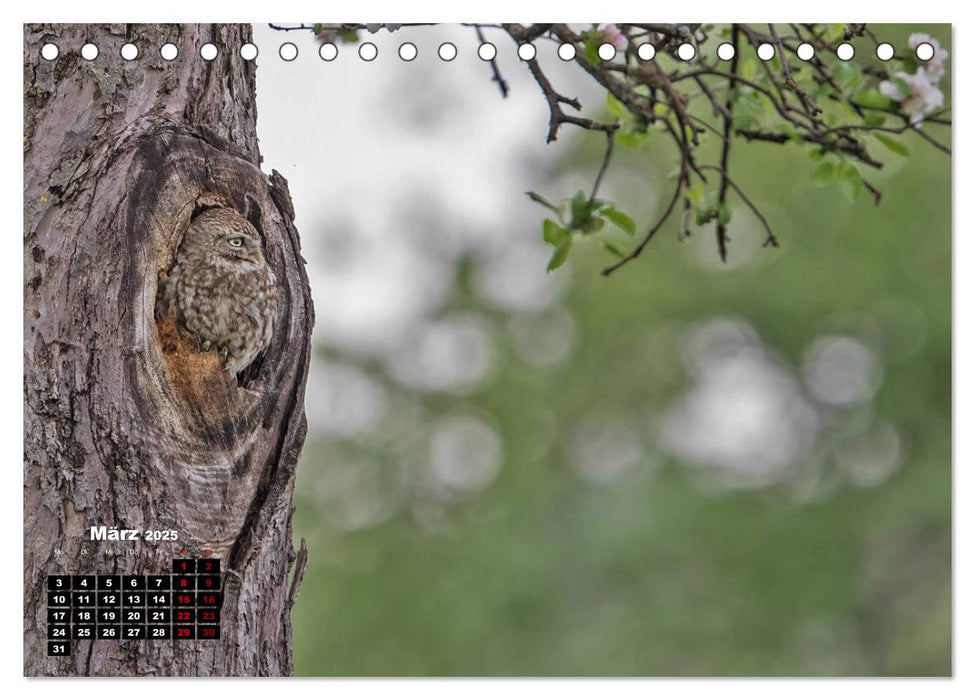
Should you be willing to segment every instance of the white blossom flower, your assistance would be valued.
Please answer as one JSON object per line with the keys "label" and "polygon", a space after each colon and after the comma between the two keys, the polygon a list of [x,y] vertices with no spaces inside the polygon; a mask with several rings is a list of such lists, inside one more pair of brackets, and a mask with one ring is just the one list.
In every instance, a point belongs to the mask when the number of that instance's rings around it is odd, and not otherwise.
{"label": "white blossom flower", "polygon": [[934,51],[932,58],[921,64],[924,71],[933,82],[938,82],[944,76],[945,72],[944,62],[948,57],[948,51],[942,48],[938,40],[933,38],[926,34],[918,32],[910,35],[908,39],[908,45],[912,51],[916,51],[917,47],[925,43],[931,45]]}
{"label": "white blossom flower", "polygon": [[900,104],[900,111],[910,119],[911,123],[917,125],[922,121],[925,115],[929,114],[942,106],[944,101],[944,95],[938,87],[932,84],[929,74],[922,68],[918,68],[914,76],[902,71],[895,73],[892,80],[880,82],[879,91],[884,95]]}

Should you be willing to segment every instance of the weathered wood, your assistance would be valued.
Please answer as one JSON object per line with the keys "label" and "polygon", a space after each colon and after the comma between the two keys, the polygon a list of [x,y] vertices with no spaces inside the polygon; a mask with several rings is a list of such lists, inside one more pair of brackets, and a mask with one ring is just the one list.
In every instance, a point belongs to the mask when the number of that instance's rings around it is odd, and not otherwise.
{"label": "weathered wood", "polygon": [[[313,318],[310,294],[285,180],[261,173],[255,126],[255,66],[239,59],[237,48],[251,38],[249,25],[28,25],[25,29],[25,301],[24,334],[25,674],[36,675],[279,675],[291,673],[291,518],[295,468],[305,432],[303,400]],[[238,379],[221,370],[216,354],[201,354],[169,319],[156,319],[155,296],[194,211],[216,204],[234,207],[253,223],[264,239],[266,257],[281,285],[281,310],[271,348]],[[221,641],[76,641],[70,658],[46,657],[46,576],[51,573],[161,573],[182,547],[195,556],[212,550],[225,567]],[[135,530],[178,530],[179,542],[98,542],[88,539],[93,524]],[[54,63],[40,60],[40,47],[50,40],[62,51]],[[140,59],[127,64],[118,53],[129,40],[140,47]],[[157,52],[165,41],[178,45],[181,57],[166,63]],[[77,52],[89,40],[100,48],[98,59],[88,63]],[[206,41],[218,46],[219,58],[206,63],[197,53]]]}

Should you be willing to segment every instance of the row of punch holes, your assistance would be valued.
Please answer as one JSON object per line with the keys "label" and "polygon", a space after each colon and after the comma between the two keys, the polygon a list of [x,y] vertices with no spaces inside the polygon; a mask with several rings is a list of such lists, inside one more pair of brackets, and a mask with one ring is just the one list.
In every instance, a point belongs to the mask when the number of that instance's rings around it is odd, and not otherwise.
{"label": "row of punch holes", "polygon": [[[442,61],[453,61],[458,55],[458,48],[450,42],[443,42],[436,51]],[[365,42],[358,46],[358,56],[368,62],[376,59],[379,53],[375,43]],[[299,51],[295,43],[285,42],[280,45],[278,52],[281,59],[290,62],[297,58]],[[484,61],[493,61],[497,55],[497,49],[493,44],[485,42],[478,45],[477,56]],[[419,52],[415,44],[408,42],[399,45],[398,54],[403,61],[413,61]],[[318,52],[322,60],[331,61],[338,57],[339,49],[334,43],[322,43]],[[682,43],[677,50],[678,59],[691,62],[697,54],[697,49],[692,43]],[[736,51],[732,44],[726,42],[717,46],[716,55],[721,61],[731,61]],[[617,56],[617,48],[611,43],[602,43],[597,50],[602,61],[611,61]],[[800,60],[808,61],[814,58],[816,51],[812,44],[804,43],[796,47],[795,53]],[[557,55],[564,61],[575,60],[577,51],[575,45],[564,43],[559,45]],[[895,55],[894,47],[888,43],[879,43],[876,48],[876,56],[883,61],[890,61]],[[760,60],[769,61],[775,56],[776,49],[771,43],[762,43],[755,50]],[[135,61],[139,55],[139,49],[134,43],[125,43],[119,52],[125,61]],[[200,47],[199,56],[206,61],[213,61],[219,53],[217,46],[207,42]],[[517,50],[520,60],[529,61],[536,57],[536,47],[530,43],[522,43]],[[48,43],[41,48],[41,57],[49,62],[57,59],[61,52],[56,44]],[[167,61],[175,60],[179,54],[178,47],[170,42],[160,46],[160,56]],[[851,43],[843,43],[836,47],[836,56],[843,61],[852,60],[855,50]],[[84,60],[94,61],[100,53],[98,47],[91,42],[81,46],[80,54]],[[917,59],[927,61],[934,57],[934,47],[928,43],[921,43],[915,50]],[[644,43],[637,48],[637,56],[645,62],[655,58],[656,50],[652,44]],[[258,56],[258,47],[251,43],[240,46],[239,53],[243,60],[252,61]]]}

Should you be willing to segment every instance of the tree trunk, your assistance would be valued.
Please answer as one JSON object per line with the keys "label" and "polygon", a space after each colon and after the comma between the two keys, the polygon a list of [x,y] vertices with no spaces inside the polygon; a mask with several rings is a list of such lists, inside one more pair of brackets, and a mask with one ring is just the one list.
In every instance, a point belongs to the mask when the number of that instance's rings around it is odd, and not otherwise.
{"label": "tree trunk", "polygon": [[[240,58],[238,48],[252,39],[250,25],[29,25],[25,26],[24,340],[25,674],[30,675],[286,675],[292,672],[290,611],[303,569],[301,556],[294,575],[291,521],[295,469],[306,429],[303,402],[314,313],[286,182],[279,174],[262,174],[256,134],[255,65]],[[262,233],[266,257],[280,284],[280,309],[271,348],[239,378],[223,371],[216,353],[200,353],[169,319],[157,319],[154,307],[159,280],[171,266],[182,235],[194,213],[208,206],[234,207]],[[73,641],[70,657],[46,656],[47,575],[59,574],[165,574],[182,551],[186,557],[217,556],[224,572],[221,640]],[[92,526],[147,531],[177,531],[179,541],[108,541],[91,539]],[[119,49],[129,41],[140,48],[138,60],[123,61]],[[56,61],[42,60],[39,50],[48,41],[61,49]],[[177,45],[179,57],[168,63],[158,53],[164,42]],[[78,52],[87,41],[99,46],[98,58],[87,62]],[[220,50],[216,60],[203,61],[198,50],[207,41]]]}

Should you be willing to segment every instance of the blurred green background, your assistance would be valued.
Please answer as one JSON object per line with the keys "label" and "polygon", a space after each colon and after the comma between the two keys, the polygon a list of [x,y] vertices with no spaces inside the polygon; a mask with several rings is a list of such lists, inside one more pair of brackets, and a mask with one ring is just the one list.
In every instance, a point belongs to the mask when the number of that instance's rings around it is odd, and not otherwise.
{"label": "blurred green background", "polygon": [[[731,261],[718,264],[712,225],[678,241],[675,222],[660,232],[640,259],[607,279],[598,273],[610,258],[597,245],[576,245],[567,268],[559,271],[559,302],[535,309],[500,309],[479,295],[477,255],[458,256],[450,293],[433,318],[476,323],[489,337],[488,371],[459,389],[418,389],[387,366],[322,343],[313,362],[343,367],[381,397],[382,409],[366,430],[314,432],[316,404],[306,405],[313,428],[304,450],[296,491],[295,536],[307,538],[311,561],[293,614],[296,675],[943,675],[951,673],[950,467],[950,158],[908,133],[909,159],[885,151],[886,168],[868,176],[884,193],[878,208],[865,196],[850,205],[837,187],[814,187],[809,179],[816,164],[802,147],[735,143],[732,173],[767,216],[783,246],[763,249],[760,226],[733,197]],[[607,193],[645,227],[661,208],[673,154],[657,152],[652,136],[639,151],[621,151],[607,179]],[[601,136],[565,132],[573,153],[542,164],[536,190],[559,198],[587,185],[599,163]],[[542,209],[521,210],[519,223],[540,238]],[[948,29],[927,27],[950,51]],[[886,27],[883,32],[904,40],[904,28]]]}

